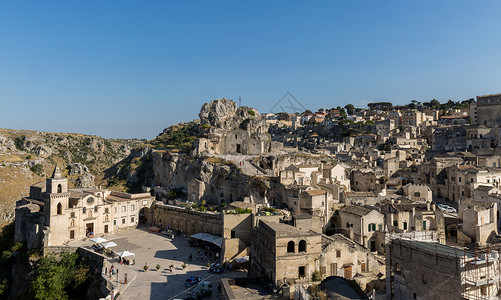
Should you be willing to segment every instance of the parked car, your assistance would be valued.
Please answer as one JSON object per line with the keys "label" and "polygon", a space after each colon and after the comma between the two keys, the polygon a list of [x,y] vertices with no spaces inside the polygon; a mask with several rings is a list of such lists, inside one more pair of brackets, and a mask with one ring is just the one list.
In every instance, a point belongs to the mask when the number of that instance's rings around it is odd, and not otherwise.
{"label": "parked car", "polygon": [[195,285],[202,281],[202,278],[200,277],[190,276],[192,277],[187,278],[185,282],[185,286],[188,287],[194,286]]}
{"label": "parked car", "polygon": [[455,208],[448,205],[442,204],[437,204],[437,207],[441,210],[448,213],[455,213],[458,211]]}
{"label": "parked car", "polygon": [[212,290],[213,284],[209,281],[203,281],[198,284],[193,291],[188,291],[187,294],[188,296],[184,299],[187,300],[194,300],[201,299],[212,296]]}
{"label": "parked car", "polygon": [[223,273],[224,271],[224,267],[219,263],[213,263],[209,268],[210,273],[219,274]]}

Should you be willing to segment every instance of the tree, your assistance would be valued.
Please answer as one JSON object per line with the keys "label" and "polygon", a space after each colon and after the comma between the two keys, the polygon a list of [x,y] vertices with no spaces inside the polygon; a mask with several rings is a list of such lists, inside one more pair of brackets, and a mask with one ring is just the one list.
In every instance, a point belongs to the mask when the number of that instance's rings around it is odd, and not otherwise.
{"label": "tree", "polygon": [[39,259],[37,273],[30,285],[30,291],[35,299],[64,299],[71,298],[67,296],[69,295],[81,293],[81,290],[87,288],[83,285],[90,278],[89,267],[81,263],[78,263],[78,253],[63,253],[60,261],[57,261],[55,257],[51,256]]}
{"label": "tree", "polygon": [[352,104],[347,104],[345,107],[346,110],[348,115],[353,115],[354,111],[354,105]]}

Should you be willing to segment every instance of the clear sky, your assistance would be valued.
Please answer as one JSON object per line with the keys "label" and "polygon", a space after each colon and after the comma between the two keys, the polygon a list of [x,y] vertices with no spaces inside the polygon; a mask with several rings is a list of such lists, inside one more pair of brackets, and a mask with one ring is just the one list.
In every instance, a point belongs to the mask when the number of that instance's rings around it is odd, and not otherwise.
{"label": "clear sky", "polygon": [[371,101],[390,101],[394,103],[407,103],[411,100],[428,101],[435,98],[441,101],[466,99],[480,95],[501,92],[501,1],[387,1],[123,1],[6,1],[0,1],[0,128],[8,128],[63,132],[75,132],[120,138],[152,138],[169,125],[196,118],[203,103],[217,98],[242,99],[242,104],[267,112],[288,90],[308,109],[328,108],[349,103],[362,106]]}

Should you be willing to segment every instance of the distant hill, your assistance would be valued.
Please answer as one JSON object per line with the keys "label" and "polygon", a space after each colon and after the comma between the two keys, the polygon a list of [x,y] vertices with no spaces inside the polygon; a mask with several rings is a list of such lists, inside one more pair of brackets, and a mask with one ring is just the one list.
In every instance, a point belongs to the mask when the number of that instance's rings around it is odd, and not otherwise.
{"label": "distant hill", "polygon": [[71,133],[55,133],[24,130],[0,129],[0,222],[13,220],[14,214],[15,201],[28,194],[30,185],[45,179],[53,169],[56,163],[60,165],[64,172],[70,179],[70,186],[75,187],[82,187],[101,184],[104,171],[129,155],[132,148],[142,144],[147,140],[106,139],[96,136]]}

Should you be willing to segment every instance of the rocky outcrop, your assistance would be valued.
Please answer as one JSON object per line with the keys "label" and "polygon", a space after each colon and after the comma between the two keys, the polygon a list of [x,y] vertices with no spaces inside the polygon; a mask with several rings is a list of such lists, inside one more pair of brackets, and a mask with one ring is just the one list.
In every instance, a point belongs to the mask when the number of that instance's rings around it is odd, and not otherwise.
{"label": "rocky outcrop", "polygon": [[266,122],[262,121],[259,113],[256,109],[248,107],[243,107],[237,108],[236,101],[224,99],[217,99],[203,105],[199,114],[201,127],[203,128],[205,124],[215,128],[228,130],[239,129],[254,132],[258,128],[262,126],[266,126]]}
{"label": "rocky outcrop", "polygon": [[227,128],[232,125],[237,109],[237,105],[235,101],[224,99],[220,99],[214,100],[209,103],[205,103],[202,107],[199,116],[202,124],[207,124],[219,128]]}
{"label": "rocky outcrop", "polygon": [[16,150],[16,147],[14,141],[8,138],[1,134],[0,135],[0,153],[12,152]]}
{"label": "rocky outcrop", "polygon": [[94,179],[95,177],[91,173],[89,169],[86,165],[78,163],[72,163],[67,165],[68,175],[69,181],[73,183],[76,188],[87,188],[95,186]]}

